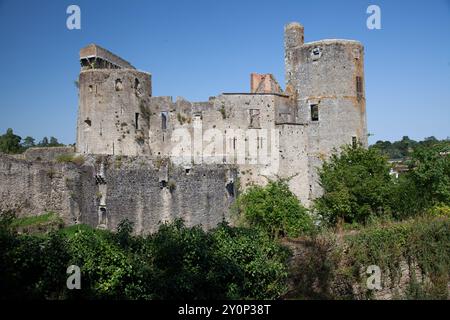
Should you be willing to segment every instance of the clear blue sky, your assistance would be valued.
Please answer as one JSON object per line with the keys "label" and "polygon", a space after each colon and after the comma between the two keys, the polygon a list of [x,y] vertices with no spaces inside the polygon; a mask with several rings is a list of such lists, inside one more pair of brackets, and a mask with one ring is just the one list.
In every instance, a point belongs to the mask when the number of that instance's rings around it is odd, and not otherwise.
{"label": "clear blue sky", "polygon": [[[368,127],[373,136],[369,141],[399,139],[405,134],[417,140],[433,135],[439,138],[450,137],[450,0],[406,1],[303,1],[299,0],[281,1],[206,0],[202,1],[92,1],[65,0],[45,1],[0,0],[0,57],[1,65],[0,88],[0,133],[11,127],[22,137],[30,135],[39,140],[44,136],[55,136],[65,143],[74,143],[77,106],[77,92],[74,84],[79,72],[78,50],[89,43],[98,43],[123,57],[138,68],[153,73],[153,95],[182,96],[193,101],[201,101],[223,92],[247,92],[249,88],[249,76],[250,72],[273,73],[280,83],[284,84],[283,27],[287,22],[300,21],[305,27],[305,41],[333,38],[357,39],[364,44]],[[382,30],[369,30],[366,26],[366,9],[371,3],[381,6]],[[67,30],[66,25],[66,7],[75,3],[81,7],[81,30]]]}

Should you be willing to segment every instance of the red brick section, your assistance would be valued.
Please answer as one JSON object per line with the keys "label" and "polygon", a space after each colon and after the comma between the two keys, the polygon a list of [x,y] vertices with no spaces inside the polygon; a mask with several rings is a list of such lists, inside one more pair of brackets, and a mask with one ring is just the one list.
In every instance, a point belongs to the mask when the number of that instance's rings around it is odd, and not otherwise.
{"label": "red brick section", "polygon": [[279,85],[275,79],[272,74],[263,74],[251,73],[251,93],[282,93],[281,87]]}

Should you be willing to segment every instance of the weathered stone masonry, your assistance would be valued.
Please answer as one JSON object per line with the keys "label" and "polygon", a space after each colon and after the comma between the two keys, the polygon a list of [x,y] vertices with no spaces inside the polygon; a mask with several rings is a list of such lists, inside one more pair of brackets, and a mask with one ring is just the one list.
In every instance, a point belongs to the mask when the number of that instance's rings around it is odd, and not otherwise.
{"label": "weathered stone masonry", "polygon": [[0,154],[0,211],[14,210],[19,216],[38,215],[50,211],[59,213],[66,224],[85,223],[95,227],[115,229],[120,221],[127,219],[134,223],[136,233],[147,233],[156,231],[161,222],[182,218],[188,226],[201,225],[208,230],[223,221],[230,221],[229,208],[235,198],[236,186],[234,182],[236,178],[236,170],[230,166],[217,166],[213,165],[184,167],[177,167],[163,161],[156,161],[143,157],[136,158],[124,157],[99,157],[87,156],[84,164],[78,166],[72,163],[59,163],[52,161],[30,161]]}
{"label": "weathered stone masonry", "polygon": [[[50,152],[48,156],[32,149],[22,160],[2,156],[0,171],[1,210],[14,207],[22,214],[38,214],[50,210],[57,211],[70,223],[84,222],[97,227],[114,228],[125,217],[135,223],[137,233],[155,231],[159,222],[181,217],[190,225],[202,224],[207,229],[224,220],[230,220],[229,208],[235,197],[237,181],[243,189],[252,184],[266,184],[269,178],[289,178],[290,189],[307,207],[321,192],[317,177],[317,169],[332,152],[344,144],[367,143],[364,77],[364,48],[360,42],[349,40],[326,40],[304,43],[304,27],[295,22],[285,26],[285,91],[271,74],[250,74],[250,92],[224,93],[202,102],[191,102],[181,98],[152,96],[151,74],[137,70],[127,61],[96,45],[90,45],[80,50],[79,103],[75,152],[86,157],[86,163],[80,167],[70,164],[59,164],[52,161],[62,150]],[[201,140],[191,139],[199,135]]]}

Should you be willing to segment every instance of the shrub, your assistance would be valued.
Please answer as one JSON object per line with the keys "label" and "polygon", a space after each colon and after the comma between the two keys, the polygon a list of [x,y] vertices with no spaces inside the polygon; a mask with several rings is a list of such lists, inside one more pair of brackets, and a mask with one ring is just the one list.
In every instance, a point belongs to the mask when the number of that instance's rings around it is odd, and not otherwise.
{"label": "shrub", "polygon": [[[277,298],[285,292],[286,286],[288,251],[273,241],[266,235],[255,230],[233,228],[224,224],[211,231],[207,232],[198,227],[190,228],[185,227],[181,220],[162,225],[157,233],[146,237],[132,235],[132,224],[127,220],[120,222],[117,234],[104,230],[96,230],[88,226],[76,225],[45,235],[17,235],[10,229],[11,221],[5,214],[0,221],[0,281],[1,297],[10,298],[60,299],[69,298],[100,299],[229,299],[234,298],[257,299],[266,299]],[[81,290],[66,290],[67,267],[72,264],[80,267],[82,278]]]}
{"label": "shrub", "polygon": [[289,296],[294,298],[349,299],[365,299],[374,297],[374,291],[368,289],[366,285],[367,276],[366,271],[368,266],[375,265],[380,267],[383,294],[390,293],[393,298],[422,299],[448,299],[449,295],[447,284],[450,279],[450,220],[446,218],[417,217],[406,221],[396,222],[381,226],[371,226],[360,229],[356,232],[346,234],[343,238],[328,234],[324,234],[303,241],[300,246],[301,254],[294,260],[291,277],[294,286]]}
{"label": "shrub", "polygon": [[324,162],[323,166],[319,171],[320,184],[323,188],[323,195],[315,201],[314,208],[321,216],[326,223],[334,225],[340,221],[351,223],[365,223],[370,215],[380,215],[390,213],[389,198],[392,182],[389,172],[389,165],[386,158],[380,154],[377,149],[365,149],[361,146],[344,146],[339,154],[337,153],[333,154],[329,160]]}
{"label": "shrub", "polygon": [[222,261],[223,264],[219,279],[222,283],[225,279],[228,279],[226,298],[231,299],[277,299],[286,293],[288,273],[287,263],[291,253],[288,249],[272,239],[266,233],[255,229],[239,228],[230,227],[226,224],[221,224],[211,232],[214,244],[211,250],[215,251],[216,260]]}
{"label": "shrub", "polygon": [[239,215],[242,223],[252,228],[257,228],[266,232],[272,237],[277,238],[281,236],[295,237],[313,231],[313,222],[306,209],[300,203],[297,197],[290,191],[287,183],[282,179],[277,181],[270,181],[265,187],[257,186],[252,186],[239,196],[237,200],[235,209]]}

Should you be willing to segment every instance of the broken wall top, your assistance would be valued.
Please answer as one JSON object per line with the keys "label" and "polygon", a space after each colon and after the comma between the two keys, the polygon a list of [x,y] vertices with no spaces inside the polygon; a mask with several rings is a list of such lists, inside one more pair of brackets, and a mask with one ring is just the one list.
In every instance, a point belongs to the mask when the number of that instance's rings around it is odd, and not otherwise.
{"label": "broken wall top", "polygon": [[136,69],[129,62],[123,59],[111,52],[95,44],[90,44],[80,50],[80,61],[94,59],[98,59],[106,61],[119,68],[130,69]]}

